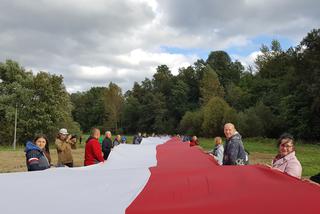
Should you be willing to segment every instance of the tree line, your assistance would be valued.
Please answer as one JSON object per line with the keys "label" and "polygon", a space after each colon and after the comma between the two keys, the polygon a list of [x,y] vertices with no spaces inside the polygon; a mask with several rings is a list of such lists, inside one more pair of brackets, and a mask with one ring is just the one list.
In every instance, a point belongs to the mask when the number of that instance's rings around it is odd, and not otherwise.
{"label": "tree line", "polygon": [[46,72],[39,72],[34,75],[31,71],[27,71],[16,62],[8,60],[4,63],[0,63],[0,77],[1,81],[0,86],[0,145],[7,145],[13,142],[15,115],[17,109],[17,142],[23,144],[28,140],[32,140],[36,134],[46,134],[52,141],[60,127],[67,127],[72,133],[80,133],[79,123],[75,122],[72,116],[72,110],[73,106],[70,97],[65,88],[62,76],[52,75]]}
{"label": "tree line", "polygon": [[230,56],[224,51],[212,51],[206,60],[197,60],[192,66],[180,68],[178,75],[173,75],[167,65],[160,65],[151,79],[147,78],[140,83],[135,82],[132,89],[124,93],[119,86],[112,82],[105,87],[93,87],[87,91],[68,94],[63,84],[63,77],[41,72],[35,75],[31,71],[26,71],[15,62],[10,60],[0,64],[0,77],[2,81],[0,85],[0,143],[11,142],[14,122],[14,110],[17,105],[20,110],[18,131],[21,141],[35,132],[55,133],[59,127],[66,126],[78,133],[80,129],[86,132],[92,127],[98,127],[102,129],[120,133],[131,134],[138,132],[157,133],[181,133],[208,137],[222,135],[223,124],[227,122],[233,122],[244,137],[250,137],[259,136],[276,138],[283,132],[289,132],[298,138],[309,140],[315,140],[320,139],[320,29],[314,29],[295,47],[283,50],[280,43],[275,39],[270,46],[262,45],[260,54],[257,58],[253,67],[244,68],[240,61],[232,61]]}

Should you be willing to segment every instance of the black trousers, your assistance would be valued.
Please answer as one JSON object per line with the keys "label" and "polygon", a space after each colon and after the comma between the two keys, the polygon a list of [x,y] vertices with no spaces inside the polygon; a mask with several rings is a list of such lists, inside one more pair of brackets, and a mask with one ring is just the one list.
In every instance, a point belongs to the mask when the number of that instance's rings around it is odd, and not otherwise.
{"label": "black trousers", "polygon": [[64,165],[69,167],[73,167],[73,162],[69,163],[64,164]]}
{"label": "black trousers", "polygon": [[104,156],[104,160],[107,160],[109,155],[111,151],[111,149],[108,149],[103,152],[104,153],[103,158]]}

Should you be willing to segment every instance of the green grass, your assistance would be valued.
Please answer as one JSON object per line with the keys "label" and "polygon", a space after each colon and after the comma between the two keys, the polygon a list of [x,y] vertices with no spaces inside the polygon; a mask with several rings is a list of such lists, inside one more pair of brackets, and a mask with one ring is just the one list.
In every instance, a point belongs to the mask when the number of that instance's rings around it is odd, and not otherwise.
{"label": "green grass", "polygon": [[[259,138],[248,138],[243,140],[245,148],[250,152],[250,163],[253,164],[259,163],[263,164],[270,163],[277,153],[276,141],[275,139]],[[320,145],[307,144],[303,144],[298,142],[296,149],[296,153],[297,157],[301,163],[303,168],[303,177],[309,177],[316,174],[320,172]],[[201,147],[207,150],[212,150],[214,145],[213,138],[201,138],[199,139]],[[11,147],[13,146],[0,146],[0,151],[8,152],[12,152],[13,155],[14,152],[23,154],[24,146],[18,145],[15,152]],[[84,135],[83,137],[82,144],[77,143],[77,148],[84,148],[86,141],[89,135]],[[133,136],[127,136],[127,143],[132,144]],[[54,142],[50,142],[50,150],[54,151],[55,149]],[[116,137],[113,134],[112,138]]]}
{"label": "green grass", "polygon": [[[248,138],[243,140],[245,148],[250,152],[250,161],[252,158],[254,163],[271,163],[272,159],[276,155],[278,150],[276,146],[276,139],[260,138]],[[316,174],[320,172],[320,145],[308,144],[303,144],[299,141],[296,146],[296,153],[297,157],[301,163],[303,170],[303,177],[309,177]],[[205,150],[212,150],[214,145],[213,139],[207,138],[199,138],[200,144]],[[267,159],[270,158],[270,160]]]}

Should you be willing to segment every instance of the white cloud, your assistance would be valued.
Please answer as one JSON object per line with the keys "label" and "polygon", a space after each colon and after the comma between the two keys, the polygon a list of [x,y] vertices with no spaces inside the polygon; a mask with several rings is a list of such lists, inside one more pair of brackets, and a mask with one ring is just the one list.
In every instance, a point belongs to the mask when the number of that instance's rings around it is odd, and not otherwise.
{"label": "white cloud", "polygon": [[260,55],[263,53],[260,51],[255,51],[246,56],[236,55],[231,55],[231,56],[233,60],[237,60],[245,67],[251,66],[254,67],[254,63],[258,55]]}
{"label": "white cloud", "polygon": [[191,65],[198,57],[195,55],[191,56],[187,56],[180,54],[161,53],[149,52],[145,51],[141,49],[136,49],[130,52],[130,53],[118,56],[119,60],[123,61],[129,64],[130,65],[137,66],[148,67],[153,70],[159,65],[164,64],[168,65],[168,66],[174,74],[177,74],[180,67],[183,67]]}
{"label": "white cloud", "polygon": [[[111,81],[115,82],[125,90],[131,89],[134,81],[141,81],[146,77],[151,78],[158,65],[167,64],[176,75],[179,67],[191,65],[199,56],[183,53],[184,49],[199,49],[214,50],[238,47],[238,49],[244,48],[252,44],[251,38],[261,35],[278,35],[297,42],[312,29],[320,26],[320,15],[318,11],[320,1],[313,0],[297,1],[284,0],[280,1],[231,0],[227,1],[209,0],[198,1],[194,0],[96,0],[92,1],[82,0],[31,1],[17,0],[0,0],[1,7],[0,20],[0,62],[9,59],[17,60],[22,66],[36,70],[44,70],[64,76],[67,89],[71,92],[88,89],[93,86],[105,86]],[[248,56],[241,54],[232,57],[239,60],[247,65],[252,64],[256,51]],[[179,54],[164,51],[160,47],[176,47],[182,50]]]}

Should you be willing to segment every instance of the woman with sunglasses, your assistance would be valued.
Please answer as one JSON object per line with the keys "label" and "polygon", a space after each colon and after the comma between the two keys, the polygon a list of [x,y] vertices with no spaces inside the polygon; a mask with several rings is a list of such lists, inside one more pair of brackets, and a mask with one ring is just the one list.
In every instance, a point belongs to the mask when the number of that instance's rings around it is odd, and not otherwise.
{"label": "woman with sunglasses", "polygon": [[279,170],[294,177],[301,178],[302,171],[302,167],[300,163],[295,154],[295,144],[293,136],[289,134],[285,133],[286,134],[282,134],[278,140],[277,147],[278,145],[279,152],[277,156],[274,159],[272,163],[272,168],[278,169]]}

